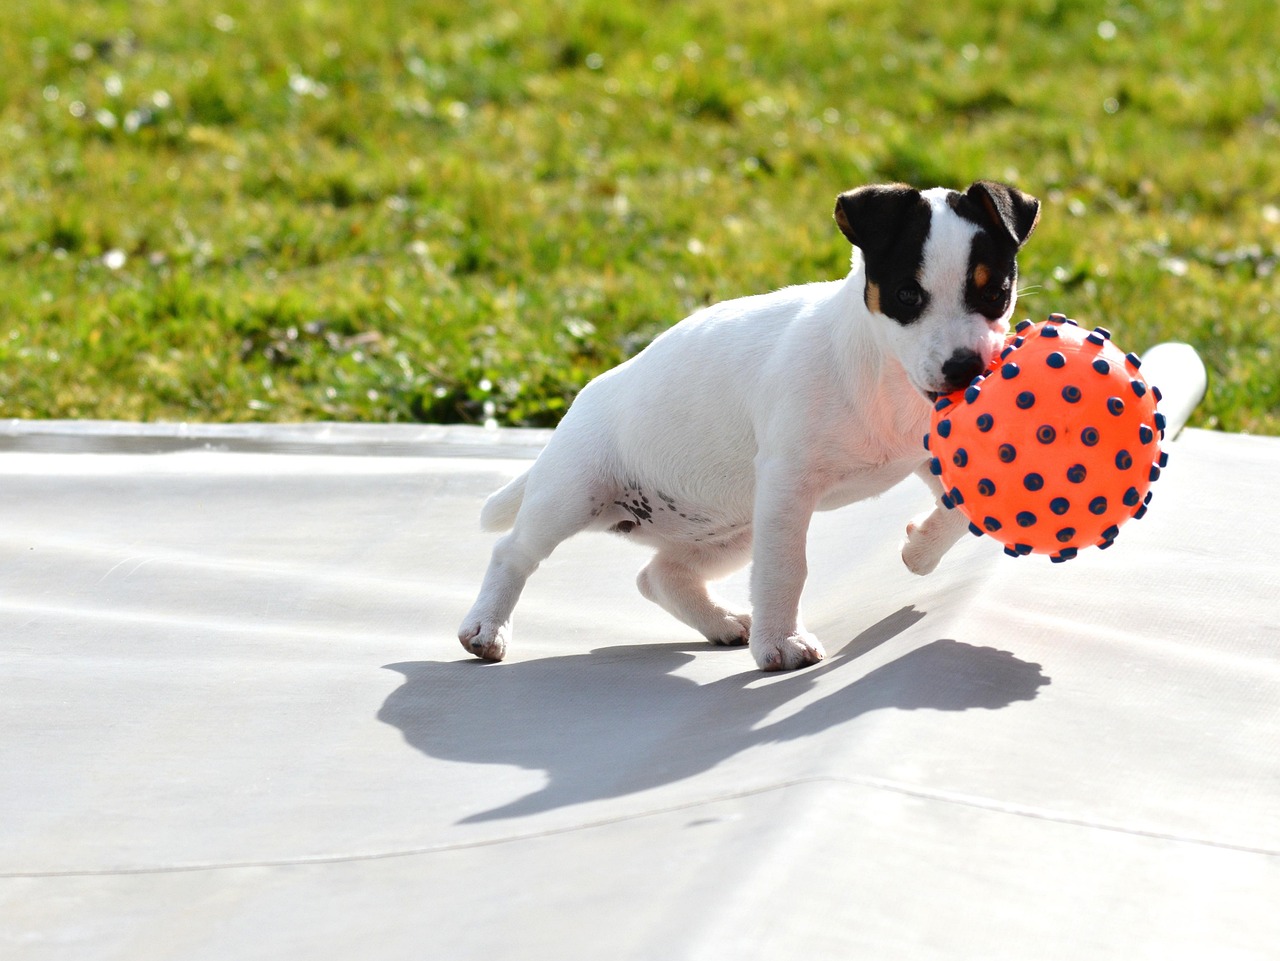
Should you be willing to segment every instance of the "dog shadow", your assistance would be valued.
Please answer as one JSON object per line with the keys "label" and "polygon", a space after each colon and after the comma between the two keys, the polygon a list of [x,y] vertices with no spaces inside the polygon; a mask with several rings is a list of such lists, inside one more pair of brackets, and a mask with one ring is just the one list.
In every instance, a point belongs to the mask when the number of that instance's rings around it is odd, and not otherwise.
{"label": "dog shadow", "polygon": [[878,710],[992,710],[1034,698],[1049,681],[1038,666],[1004,651],[944,638],[925,644],[774,721],[772,714],[924,617],[909,606],[875,624],[817,667],[769,678],[752,669],[704,685],[672,673],[695,657],[716,654],[706,643],[606,647],[587,653],[489,665],[475,660],[404,662],[385,666],[404,675],[404,683],[387,697],[377,718],[401,731],[408,744],[432,758],[480,764],[512,765],[547,773],[546,786],[507,804],[469,816],[463,823],[526,816],[577,803],[627,795],[691,777],[748,748],[805,737]]}

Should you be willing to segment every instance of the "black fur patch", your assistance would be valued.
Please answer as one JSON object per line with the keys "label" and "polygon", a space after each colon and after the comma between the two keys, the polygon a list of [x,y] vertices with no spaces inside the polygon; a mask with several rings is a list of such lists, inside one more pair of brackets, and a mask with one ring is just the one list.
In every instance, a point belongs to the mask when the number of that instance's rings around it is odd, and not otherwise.
{"label": "black fur patch", "polygon": [[1037,199],[1012,187],[992,181],[976,181],[963,194],[953,193],[948,197],[949,204],[956,213],[1013,245],[1015,250],[1025,243],[1038,222],[1040,205]]}
{"label": "black fur patch", "polygon": [[869,307],[905,325],[917,320],[927,309],[929,299],[919,282],[923,265],[924,247],[931,225],[931,208],[919,191],[904,185],[862,187],[842,194],[837,200],[835,218],[845,236],[863,251],[868,286],[876,289],[878,304],[867,301]]}
{"label": "black fur patch", "polygon": [[[634,522],[621,522],[630,526],[618,532],[624,533],[640,523],[653,523],[653,508],[647,496],[638,483],[629,482],[622,494],[621,498],[614,501],[614,505],[622,508],[632,515]],[[619,530],[620,525],[615,525],[614,530]]]}
{"label": "black fur patch", "polygon": [[966,307],[993,320],[1000,318],[1008,308],[1017,284],[1016,255],[1038,222],[1039,201],[1007,185],[986,181],[977,181],[962,194],[953,192],[948,198],[949,206],[959,215],[981,228],[972,241],[965,295]]}
{"label": "black fur patch", "polygon": [[[995,237],[988,230],[981,230],[974,237],[971,243],[968,275],[965,292],[965,305],[971,311],[995,320],[1000,318],[1008,308],[1017,282],[1016,247]],[[980,287],[977,282],[985,274],[986,283]],[[985,271],[978,271],[979,266],[985,267]]]}

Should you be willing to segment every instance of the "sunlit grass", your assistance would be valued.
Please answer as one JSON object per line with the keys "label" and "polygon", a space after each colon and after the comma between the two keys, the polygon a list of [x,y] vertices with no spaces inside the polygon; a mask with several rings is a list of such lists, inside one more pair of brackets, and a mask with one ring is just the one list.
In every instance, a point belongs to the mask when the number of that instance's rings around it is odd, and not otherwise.
{"label": "sunlit grass", "polygon": [[552,425],[584,381],[639,349],[656,333],[705,302],[843,274],[849,251],[829,217],[836,192],[884,179],[961,186],[980,176],[1007,179],[1044,199],[1042,224],[1023,255],[1024,316],[1058,311],[1111,329],[1126,350],[1173,338],[1193,343],[1211,368],[1211,393],[1194,424],[1280,434],[1280,161],[1280,14],[1272,0],[1218,3],[1038,1],[891,5],[856,0],[656,2],[409,3],[390,0],[272,4],[194,0],[18,1],[0,19],[0,408],[3,416],[229,420],[460,420]]}

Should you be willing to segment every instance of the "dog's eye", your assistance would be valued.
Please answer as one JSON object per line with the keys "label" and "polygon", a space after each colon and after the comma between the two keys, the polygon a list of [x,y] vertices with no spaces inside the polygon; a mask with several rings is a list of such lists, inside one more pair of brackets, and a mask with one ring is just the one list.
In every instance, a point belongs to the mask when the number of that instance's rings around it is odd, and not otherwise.
{"label": "dog's eye", "polygon": [[920,287],[915,284],[907,284],[897,290],[897,299],[902,306],[913,308],[921,306],[923,302],[923,293]]}

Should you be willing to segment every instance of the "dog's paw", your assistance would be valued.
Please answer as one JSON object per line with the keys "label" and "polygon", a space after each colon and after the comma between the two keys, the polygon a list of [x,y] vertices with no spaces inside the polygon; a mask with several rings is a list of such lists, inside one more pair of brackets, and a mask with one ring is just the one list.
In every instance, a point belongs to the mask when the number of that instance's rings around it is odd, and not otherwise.
{"label": "dog's paw", "polygon": [[713,644],[721,646],[743,646],[748,644],[750,635],[751,616],[747,614],[727,614],[723,617],[722,626],[718,630],[708,633],[707,637]]}
{"label": "dog's paw", "polygon": [[483,617],[465,622],[460,628],[458,634],[459,641],[465,650],[487,661],[501,661],[505,656],[508,642],[511,633],[510,620],[499,624]]}
{"label": "dog's paw", "polygon": [[825,651],[815,636],[806,632],[793,632],[777,640],[758,640],[753,637],[751,643],[752,654],[761,670],[768,671],[791,670],[813,664],[825,659]]}
{"label": "dog's paw", "polygon": [[906,526],[906,537],[901,550],[902,559],[908,570],[918,575],[925,575],[932,572],[937,566],[945,552],[948,545],[933,535],[928,522],[917,522],[913,521]]}

